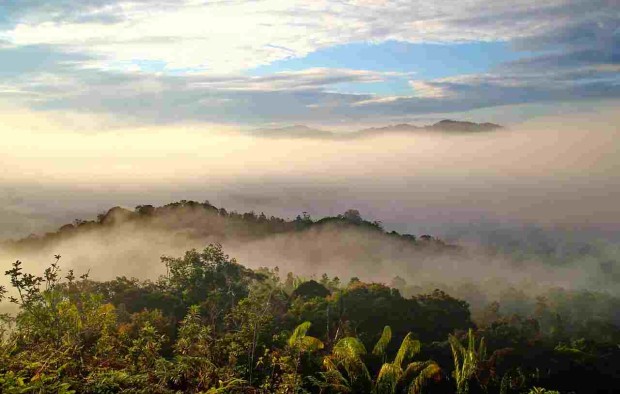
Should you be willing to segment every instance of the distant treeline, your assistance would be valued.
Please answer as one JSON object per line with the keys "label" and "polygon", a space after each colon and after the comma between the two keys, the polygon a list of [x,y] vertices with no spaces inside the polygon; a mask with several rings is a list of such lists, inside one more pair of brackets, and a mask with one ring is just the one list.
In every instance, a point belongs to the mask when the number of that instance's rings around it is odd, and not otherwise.
{"label": "distant treeline", "polygon": [[98,214],[96,220],[77,219],[72,223],[63,225],[57,231],[39,235],[33,234],[20,240],[4,241],[3,246],[10,248],[34,248],[41,247],[70,236],[94,230],[110,228],[123,223],[141,224],[157,229],[173,230],[178,229],[190,230],[187,236],[192,237],[199,237],[207,235],[217,236],[221,239],[232,238],[257,238],[282,233],[302,231],[325,226],[355,227],[359,229],[373,231],[422,246],[432,246],[443,250],[458,249],[453,245],[449,245],[437,238],[427,234],[417,237],[410,234],[400,234],[395,231],[385,232],[381,222],[364,220],[357,209],[349,209],[341,215],[314,220],[305,211],[293,220],[289,220],[273,216],[267,216],[262,212],[257,215],[254,211],[240,213],[213,206],[207,201],[201,203],[189,200],[182,200],[157,207],[150,205],[137,205],[133,211],[118,207],[112,208],[105,213]]}

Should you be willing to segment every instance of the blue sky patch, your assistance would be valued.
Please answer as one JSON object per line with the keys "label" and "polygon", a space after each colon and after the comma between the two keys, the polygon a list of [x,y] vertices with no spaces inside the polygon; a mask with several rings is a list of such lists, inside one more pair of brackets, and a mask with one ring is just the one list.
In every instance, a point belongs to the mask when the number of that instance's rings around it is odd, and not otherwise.
{"label": "blue sky patch", "polygon": [[357,43],[342,45],[321,49],[301,58],[289,58],[247,71],[251,75],[267,75],[275,72],[288,71],[296,71],[315,67],[342,68],[381,71],[414,72],[416,79],[431,79],[464,74],[484,72],[495,66],[504,62],[516,60],[522,57],[525,53],[512,50],[509,43],[501,42],[480,42],[456,44],[417,44],[394,41],[388,41],[380,44],[366,43]]}

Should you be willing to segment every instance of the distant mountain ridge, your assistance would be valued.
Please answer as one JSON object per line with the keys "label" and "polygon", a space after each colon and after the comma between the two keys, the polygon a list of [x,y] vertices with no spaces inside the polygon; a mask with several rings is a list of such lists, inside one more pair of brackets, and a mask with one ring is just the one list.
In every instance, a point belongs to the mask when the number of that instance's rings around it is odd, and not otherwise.
{"label": "distant mountain ridge", "polygon": [[276,128],[263,128],[254,130],[252,135],[275,138],[316,138],[339,139],[351,139],[369,137],[389,133],[443,132],[456,133],[472,133],[496,131],[503,128],[503,126],[489,122],[481,123],[445,119],[430,125],[418,126],[407,123],[362,129],[353,132],[339,133],[309,127],[305,125],[295,125]]}
{"label": "distant mountain ridge", "polygon": [[457,121],[446,119],[429,126],[424,127],[429,129],[445,131],[466,132],[481,132],[497,130],[503,127],[499,125],[492,123],[487,122],[483,123],[478,123],[463,121]]}
{"label": "distant mountain ridge", "polygon": [[325,131],[308,127],[304,125],[294,125],[277,128],[268,129],[261,129],[254,131],[260,133],[261,136],[270,137],[281,137],[286,136],[296,138],[306,138],[327,137],[331,137],[335,135],[335,134],[329,131]]}

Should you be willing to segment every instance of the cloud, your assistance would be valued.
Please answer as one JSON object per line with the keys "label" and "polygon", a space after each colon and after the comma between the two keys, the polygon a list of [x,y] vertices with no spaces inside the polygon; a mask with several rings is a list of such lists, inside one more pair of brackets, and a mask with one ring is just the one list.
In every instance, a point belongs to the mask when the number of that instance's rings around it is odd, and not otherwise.
{"label": "cloud", "polygon": [[620,17],[616,12],[610,14],[568,24],[556,30],[542,34],[535,34],[529,37],[515,40],[513,45],[519,49],[545,51],[540,55],[530,56],[508,63],[504,66],[514,70],[530,70],[538,68],[547,69],[545,68],[562,69],[595,65],[608,65],[620,63]]}
{"label": "cloud", "polygon": [[448,90],[441,87],[440,85],[422,81],[412,80],[408,82],[413,89],[416,97],[433,98],[440,98],[448,96],[449,94]]}
{"label": "cloud", "polygon": [[11,78],[25,74],[38,73],[51,73],[64,70],[72,66],[91,59],[89,56],[77,53],[66,53],[57,48],[48,45],[16,46],[8,46],[2,47],[0,44],[0,77]]}
{"label": "cloud", "polygon": [[[620,56],[619,22],[613,0],[535,2],[528,0],[489,3],[480,1],[462,2],[359,1],[335,2],[220,1],[206,3],[198,1],[141,1],[123,2],[111,0],[42,2],[33,0],[0,4],[5,16],[0,25],[0,98],[43,110],[64,110],[104,114],[118,119],[145,123],[206,122],[253,124],[321,121],[327,123],[384,119],[388,122],[417,115],[457,112],[502,105],[572,100],[617,98],[620,94],[618,67]],[[247,75],[244,70],[285,58],[298,57],[324,47],[359,41],[383,42],[387,40],[449,43],[476,40],[506,40],[523,53],[523,57],[479,74],[459,75],[434,79],[412,79],[412,74],[369,70],[314,68],[255,76]],[[404,94],[359,94],[359,85],[396,83],[413,88]]]}
{"label": "cloud", "polygon": [[1,94],[9,99],[26,103],[35,109],[73,111],[114,116],[118,121],[137,122],[145,124],[203,122],[248,124],[313,122],[318,119],[327,124],[340,121],[391,120],[414,115],[458,112],[501,105],[586,99],[620,98],[620,90],[617,69],[593,65],[589,68],[547,69],[539,72],[507,69],[492,73],[457,76],[425,81],[413,80],[411,96],[385,96],[335,92],[339,85],[349,83],[374,84],[391,79],[409,77],[364,70],[316,69],[279,73],[258,77],[239,75],[225,75],[215,76],[207,74],[177,75],[160,75],[136,72],[116,72],[87,69],[67,65],[42,72],[34,71],[14,78],[0,85]]}
{"label": "cloud", "polygon": [[[163,62],[168,69],[183,68],[204,69],[219,72],[238,71],[290,57],[301,57],[318,49],[339,44],[362,41],[451,42],[508,40],[527,37],[532,32],[548,34],[569,23],[608,14],[613,8],[613,1],[549,1],[544,4],[531,0],[491,3],[480,0],[466,2],[396,1],[389,2],[359,1],[334,2],[325,0],[281,2],[276,0],[199,2],[195,1],[137,1],[129,2],[98,0],[93,2],[61,1],[48,4],[41,2],[10,3],[5,7],[13,23],[0,36],[17,45],[48,44],[61,45],[70,50],[91,54],[101,58],[95,65],[106,68],[114,68],[116,64],[137,59]],[[578,11],[583,9],[588,10],[587,15]]]}
{"label": "cloud", "polygon": [[211,77],[207,74],[199,77],[199,82],[195,82],[194,86],[216,89],[216,90],[251,91],[313,90],[343,83],[378,83],[383,82],[390,78],[406,77],[408,73],[390,72],[383,72],[364,70],[317,68],[311,68],[299,71],[279,72],[264,76],[243,76],[231,77],[226,75],[219,77]]}
{"label": "cloud", "polygon": [[[613,8],[618,6],[612,1],[594,1],[571,9],[574,15],[562,17],[563,21],[556,29],[540,32],[536,31],[531,35],[513,40],[514,47],[524,50],[543,50],[551,48],[566,47],[575,49],[580,48],[612,48],[617,45],[619,33],[618,26],[620,19],[617,12],[613,12]],[[582,13],[581,17],[576,15]]]}

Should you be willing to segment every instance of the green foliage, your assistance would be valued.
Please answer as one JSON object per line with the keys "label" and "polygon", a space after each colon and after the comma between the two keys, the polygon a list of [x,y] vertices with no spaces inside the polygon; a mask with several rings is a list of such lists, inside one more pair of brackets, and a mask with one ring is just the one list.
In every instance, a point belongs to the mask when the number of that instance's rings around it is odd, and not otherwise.
{"label": "green foliage", "polygon": [[128,350],[127,358],[135,370],[140,371],[147,371],[152,369],[155,365],[159,357],[162,345],[165,340],[165,336],[159,334],[155,328],[148,321],[141,329],[137,338],[132,340]]}
{"label": "green foliage", "polygon": [[71,385],[68,383],[64,383],[57,380],[57,377],[53,376],[49,376],[45,374],[41,374],[31,379],[25,378],[11,371],[0,376],[0,392],[9,394],[34,393],[43,393],[45,392],[63,394],[73,394],[77,392],[71,389]]}
{"label": "green foliage", "polygon": [[374,388],[374,392],[378,394],[388,394],[395,393],[397,385],[403,374],[402,368],[395,363],[385,363],[381,368]]}
{"label": "green foliage", "polygon": [[291,335],[288,340],[288,344],[290,348],[299,350],[303,352],[310,352],[322,349],[324,344],[317,338],[306,335],[311,325],[311,322],[304,322],[297,326]]}
{"label": "green foliage", "polygon": [[325,298],[326,296],[330,295],[330,291],[324,286],[313,280],[311,280],[299,284],[292,293],[293,297],[313,298],[317,297],[321,298]]}
{"label": "green foliage", "polygon": [[[449,392],[554,393],[537,387],[553,387],[560,391],[590,392],[600,388],[608,391],[617,384],[620,349],[605,326],[595,326],[609,334],[599,342],[580,336],[545,334],[535,318],[508,317],[495,313],[478,332],[473,330],[467,303],[440,291],[404,298],[398,291],[381,284],[353,280],[345,287],[325,274],[308,297],[290,290],[304,281],[292,274],[280,281],[278,269],[247,270],[224,253],[220,245],[210,245],[201,252],[193,250],[179,258],[163,257],[168,274],[154,282],[123,278],[102,282],[91,281],[86,274],[77,278],[71,270],[64,275],[59,266],[60,255],[41,276],[25,273],[19,260],[6,272],[12,288],[0,290],[0,300],[12,302],[19,310],[15,315],[0,315],[0,392],[5,393],[281,393],[400,393]],[[147,218],[155,214],[151,208],[140,208],[138,215]],[[469,329],[465,338],[454,334],[465,328]],[[475,337],[487,337],[491,356],[486,356],[487,341]]]}
{"label": "green foliage", "polygon": [[[333,348],[331,354],[325,357],[323,361],[324,372],[320,375],[323,380],[315,384],[320,387],[329,388],[336,392],[371,392],[377,394],[393,394],[404,390],[413,393],[421,393],[428,386],[431,381],[441,379],[441,369],[434,361],[418,362],[409,362],[420,350],[420,343],[409,334],[403,339],[393,362],[384,362],[377,372],[377,377],[373,380],[365,359],[367,355],[365,347],[360,340],[354,337],[346,337],[337,342]],[[378,342],[375,346],[372,356],[385,357],[385,349],[390,342],[391,330],[389,326],[384,328],[383,332]],[[409,363],[404,367],[404,363]]]}
{"label": "green foliage", "polygon": [[366,353],[366,349],[360,340],[354,337],[346,337],[339,340],[334,346],[331,354],[324,358],[323,364],[327,370],[333,373],[342,369],[346,374],[348,386],[354,391],[366,388],[370,386],[371,380],[370,374],[362,358]]}
{"label": "green foliage", "polygon": [[475,337],[471,328],[467,335],[467,347],[463,346],[457,337],[450,335],[449,340],[452,352],[455,367],[454,372],[454,377],[456,382],[457,394],[465,394],[469,392],[469,387],[470,381],[475,374],[479,364],[486,357],[486,349],[483,337],[476,348]]}
{"label": "green foliage", "polygon": [[[285,378],[285,386],[290,388],[295,393],[299,390],[300,378],[298,371],[302,360],[302,355],[305,353],[312,353],[324,348],[324,344],[319,339],[306,335],[311,326],[311,322],[303,322],[294,329],[287,341],[288,349],[290,353],[290,358],[284,360],[286,364],[288,360],[288,368],[284,367],[290,371],[291,363],[293,366],[292,373],[289,372]],[[293,382],[289,383],[291,379],[291,377]]]}
{"label": "green foliage", "polygon": [[188,251],[183,258],[162,257],[162,261],[166,266],[168,273],[166,277],[162,278],[162,285],[169,289],[180,297],[187,306],[199,304],[208,309],[212,316],[215,317],[232,308],[237,301],[247,296],[249,284],[256,276],[253,272],[240,265],[223,252],[221,245],[217,244],[208,246],[201,252],[194,250]]}
{"label": "green foliage", "polygon": [[[380,370],[375,383],[374,392],[378,394],[392,394],[396,393],[399,387],[406,388],[408,393],[421,393],[431,380],[438,380],[441,376],[441,370],[437,364],[432,361],[418,362],[410,362],[420,351],[421,346],[420,341],[413,339],[413,333],[408,333],[403,340],[393,362],[383,364]],[[380,342],[384,339],[382,335]]]}
{"label": "green foliage", "polygon": [[402,368],[404,363],[407,362],[417,354],[420,350],[420,342],[413,339],[413,335],[410,333],[408,333],[402,342],[395,359],[394,364]]}
{"label": "green foliage", "polygon": [[423,393],[426,387],[427,387],[433,382],[439,381],[442,377],[442,371],[438,364],[433,361],[424,361],[422,362],[413,362],[409,364],[403,374],[402,381],[406,382],[410,382],[408,392],[411,394],[416,394]]}
{"label": "green foliage", "polygon": [[383,330],[380,338],[375,345],[373,349],[372,354],[381,357],[385,356],[386,349],[391,340],[392,336],[392,331],[390,326],[385,326]]}
{"label": "green foliage", "polygon": [[552,390],[548,390],[543,388],[537,387],[532,387],[528,393],[529,394],[560,394],[559,391]]}

